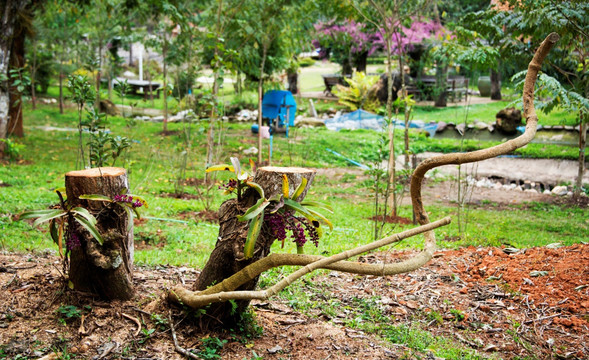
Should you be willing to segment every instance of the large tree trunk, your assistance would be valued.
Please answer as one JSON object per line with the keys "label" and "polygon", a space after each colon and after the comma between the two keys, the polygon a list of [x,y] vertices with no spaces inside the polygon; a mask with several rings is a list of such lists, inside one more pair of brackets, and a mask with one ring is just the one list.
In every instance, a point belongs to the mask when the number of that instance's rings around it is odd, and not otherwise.
{"label": "large tree trunk", "polygon": [[502,99],[501,90],[500,73],[494,70],[490,70],[491,90],[491,94],[490,98],[493,100],[500,100]]}
{"label": "large tree trunk", "polygon": [[[241,222],[237,220],[237,216],[242,214],[259,199],[258,193],[250,189],[244,195],[240,201],[233,199],[225,201],[221,206],[219,212],[219,220],[220,226],[218,240],[212,253],[195,284],[194,290],[203,290],[212,285],[220,282],[252,263],[267,256],[270,252],[270,248],[274,240],[274,236],[270,234],[268,228],[264,225],[255,246],[254,255],[245,261],[243,253],[244,245],[248,230],[248,222]],[[308,181],[307,188],[308,189],[315,175],[315,170],[298,168],[264,167],[257,170],[254,181],[264,189],[266,198],[270,198],[274,195],[282,193],[283,174],[287,176],[291,194],[305,177]],[[249,304],[249,301],[236,301],[237,309],[232,309],[232,304],[227,302],[213,304],[206,309],[207,319],[219,322],[227,326],[236,322]],[[238,290],[254,290],[258,281],[258,277],[238,288]],[[307,191],[306,189],[298,199],[303,200]]]}
{"label": "large tree trunk", "polygon": [[134,294],[132,282],[132,267],[134,251],[133,234],[133,223],[120,204],[97,201],[81,200],[78,196],[86,194],[100,194],[112,198],[116,195],[126,194],[128,187],[126,170],[122,168],[105,167],[70,172],[66,173],[65,182],[68,202],[72,206],[80,206],[89,210],[97,219],[97,228],[105,241],[101,246],[89,233],[76,224],[74,231],[80,240],[80,246],[72,250],[70,257],[70,263],[69,276],[75,290],[95,293],[106,299],[119,299],[126,300],[132,298]]}
{"label": "large tree trunk", "polygon": [[[8,135],[11,136],[24,137],[22,106],[22,94],[13,83],[16,79],[12,79],[10,89],[10,107],[9,112]],[[15,32],[13,36],[9,64],[10,69],[22,69],[25,65],[24,59],[25,51],[25,40],[26,34],[25,30],[19,22],[15,27]]]}
{"label": "large tree trunk", "polygon": [[[16,23],[18,19],[17,14],[25,8],[29,3],[29,1],[6,0],[1,3],[0,18],[0,74],[8,75],[9,63],[12,45],[12,40],[15,30]],[[8,87],[7,83],[2,82],[0,85],[0,139],[7,138],[9,118],[10,100]],[[0,141],[0,155],[3,155],[5,144]]]}

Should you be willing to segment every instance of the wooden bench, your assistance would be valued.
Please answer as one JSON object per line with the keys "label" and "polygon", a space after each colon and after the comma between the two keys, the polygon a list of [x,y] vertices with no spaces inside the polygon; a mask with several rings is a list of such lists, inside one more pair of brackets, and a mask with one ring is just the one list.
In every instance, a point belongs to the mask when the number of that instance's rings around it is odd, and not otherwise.
{"label": "wooden bench", "polygon": [[330,74],[326,75],[322,75],[324,82],[325,87],[324,94],[327,96],[335,96],[332,92],[332,88],[337,85],[344,85],[348,84],[344,81],[344,76],[343,76],[339,74]]}
{"label": "wooden bench", "polygon": [[447,92],[449,97],[452,102],[461,101],[463,96],[466,98],[468,90],[469,79],[462,76],[455,76],[447,78]]}
{"label": "wooden bench", "polygon": [[129,79],[117,78],[113,80],[113,85],[126,81],[130,89],[129,94],[141,96],[147,100],[152,96],[159,99],[160,95],[162,89],[161,84],[157,83],[151,82],[143,80],[135,80]]}

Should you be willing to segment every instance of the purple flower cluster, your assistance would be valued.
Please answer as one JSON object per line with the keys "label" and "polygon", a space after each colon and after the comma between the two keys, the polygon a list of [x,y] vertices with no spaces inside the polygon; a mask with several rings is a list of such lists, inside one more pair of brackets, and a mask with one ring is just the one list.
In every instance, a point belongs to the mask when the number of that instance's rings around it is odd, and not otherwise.
{"label": "purple flower cluster", "polygon": [[81,246],[80,240],[79,240],[78,236],[74,233],[70,233],[70,235],[66,240],[66,249],[69,251],[71,251],[76,248],[80,246]]}
{"label": "purple flower cluster", "polygon": [[[352,54],[361,53],[368,50],[368,56],[381,49],[386,49],[387,41],[384,31],[371,31],[367,29],[365,24],[351,20],[347,20],[342,23],[328,22],[321,22],[315,25],[318,37],[313,43],[314,48],[322,47],[325,48],[347,44]],[[391,19],[387,20],[387,28],[395,28],[401,30],[392,33],[391,44],[393,53],[397,54],[408,51],[415,45],[432,38],[438,38],[447,35],[442,25],[432,20],[428,21],[424,21],[414,18],[410,26],[408,27],[403,26]]]}
{"label": "purple flower cluster", "polygon": [[232,192],[237,188],[238,184],[237,180],[235,179],[230,179],[229,181],[225,183],[220,183],[222,184],[218,186],[219,189],[223,189],[228,192]]}
{"label": "purple flower cluster", "polygon": [[130,205],[134,208],[137,208],[143,206],[143,202],[138,199],[134,199],[132,196],[128,195],[115,195],[113,198],[114,203],[115,202],[132,204]]}
{"label": "purple flower cluster", "polygon": [[319,223],[312,224],[307,218],[294,216],[292,212],[283,213],[277,212],[266,216],[266,222],[270,228],[270,230],[277,240],[283,241],[287,238],[286,230],[290,231],[293,242],[302,247],[308,241],[312,241],[317,248],[319,240],[319,234],[317,230]]}

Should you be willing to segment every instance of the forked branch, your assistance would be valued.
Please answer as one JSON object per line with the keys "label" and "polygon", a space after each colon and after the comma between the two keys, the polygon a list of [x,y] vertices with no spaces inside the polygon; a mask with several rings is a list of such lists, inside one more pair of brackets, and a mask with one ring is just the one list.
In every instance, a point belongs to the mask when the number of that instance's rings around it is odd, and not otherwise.
{"label": "forked branch", "polygon": [[[559,39],[557,33],[551,33],[539,47],[529,65],[523,93],[524,115],[526,119],[526,128],[524,133],[519,137],[493,147],[468,153],[447,154],[427,159],[416,168],[411,178],[411,197],[415,213],[420,226],[357,248],[328,257],[286,254],[273,254],[252,264],[220,283],[201,292],[195,292],[179,287],[174,288],[169,295],[170,300],[195,308],[199,308],[214,302],[221,302],[231,300],[264,300],[274,295],[296,280],[314,270],[322,268],[359,274],[384,275],[392,275],[415,270],[431,260],[436,247],[434,229],[451,223],[449,217],[431,223],[423,205],[421,194],[422,183],[426,172],[436,167],[451,164],[464,164],[483,160],[506,154],[529,143],[535,135],[538,119],[534,109],[533,98],[535,82],[542,63],[550,50]],[[399,263],[387,264],[365,264],[343,261],[349,258],[421,233],[425,233],[425,241],[424,250],[414,257]],[[268,289],[259,291],[234,291],[241,285],[253,279],[268,269],[286,265],[299,265],[304,266]]]}

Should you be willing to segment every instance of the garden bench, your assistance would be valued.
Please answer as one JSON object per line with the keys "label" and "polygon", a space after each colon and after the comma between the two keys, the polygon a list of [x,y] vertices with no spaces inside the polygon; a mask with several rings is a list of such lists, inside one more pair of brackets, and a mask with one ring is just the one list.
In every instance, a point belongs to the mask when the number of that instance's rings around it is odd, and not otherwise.
{"label": "garden bench", "polygon": [[447,92],[452,102],[456,102],[456,99],[461,102],[463,95],[466,99],[466,95],[468,90],[468,86],[469,80],[463,76],[456,76],[454,77],[449,77],[447,81]]}
{"label": "garden bench", "polygon": [[322,75],[324,82],[325,87],[324,94],[327,96],[335,96],[332,92],[332,88],[337,85],[346,85],[345,81],[344,80],[344,76],[343,76],[339,74],[329,74],[325,75]]}

